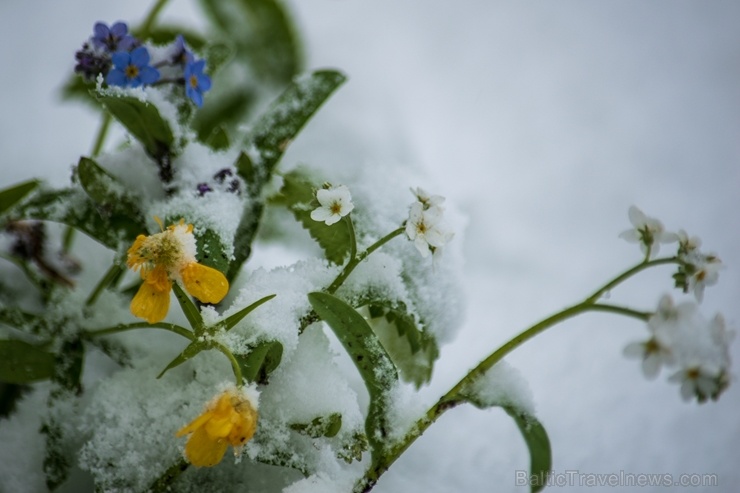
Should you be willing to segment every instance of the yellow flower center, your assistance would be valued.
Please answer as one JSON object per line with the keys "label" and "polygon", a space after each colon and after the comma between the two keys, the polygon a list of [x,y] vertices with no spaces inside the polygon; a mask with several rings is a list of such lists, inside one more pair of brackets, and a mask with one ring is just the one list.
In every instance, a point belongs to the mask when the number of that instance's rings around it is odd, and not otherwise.
{"label": "yellow flower center", "polygon": [[126,77],[130,79],[136,78],[139,74],[139,68],[135,65],[131,64],[126,67],[124,72],[125,72]]}

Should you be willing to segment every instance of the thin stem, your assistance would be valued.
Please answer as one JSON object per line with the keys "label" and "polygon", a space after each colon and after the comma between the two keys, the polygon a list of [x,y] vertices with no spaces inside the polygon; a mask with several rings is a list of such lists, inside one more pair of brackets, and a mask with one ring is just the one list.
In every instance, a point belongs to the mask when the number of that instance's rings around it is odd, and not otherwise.
{"label": "thin stem", "polygon": [[97,299],[104,289],[108,287],[120,274],[123,269],[121,265],[114,263],[98,283],[86,301],[84,306],[90,306],[95,303]]}
{"label": "thin stem", "polygon": [[350,253],[349,257],[350,261],[356,258],[357,254],[357,247],[356,236],[352,220],[350,214],[343,217],[348,226],[348,230],[350,238]]}
{"label": "thin stem", "polygon": [[180,286],[177,282],[173,282],[173,290],[184,314],[190,323],[196,335],[201,335],[204,328],[204,325],[198,308],[185,291]]}
{"label": "thin stem", "polygon": [[91,153],[91,157],[95,157],[99,155],[102,151],[107,134],[109,130],[112,119],[110,113],[104,112],[98,132]]}
{"label": "thin stem", "polygon": [[241,387],[243,384],[243,377],[241,369],[238,362],[232,352],[225,346],[220,343],[214,341],[210,341],[210,346],[216,349],[225,355],[229,360],[231,364],[234,375],[236,379],[236,383],[237,387]]}
{"label": "thin stem", "polygon": [[635,318],[644,322],[647,322],[653,314],[653,312],[646,312],[634,310],[629,308],[620,306],[600,303],[593,303],[589,309],[591,311],[598,311],[617,314]]}
{"label": "thin stem", "polygon": [[158,0],[155,5],[151,9],[139,30],[139,36],[143,39],[147,38],[159,14],[166,4],[167,4],[168,0]]}
{"label": "thin stem", "polygon": [[157,323],[151,324],[147,322],[136,322],[129,324],[121,324],[111,327],[87,332],[86,336],[91,337],[95,337],[113,334],[130,330],[142,328],[154,328],[166,330],[182,336],[191,341],[195,341],[195,337],[193,333],[183,327],[174,324],[166,323]]}
{"label": "thin stem", "polygon": [[663,258],[642,262],[622,273],[597,290],[585,300],[588,302],[594,302],[600,298],[603,294],[634,275],[646,269],[651,267],[665,264],[678,263],[679,261],[678,257],[667,257]]}
{"label": "thin stem", "polygon": [[[343,283],[357,266],[366,258],[376,250],[392,239],[404,232],[404,228],[400,227],[380,239],[358,255],[351,258],[342,271],[327,289],[326,292],[333,294]],[[354,232],[351,227],[352,236]]]}

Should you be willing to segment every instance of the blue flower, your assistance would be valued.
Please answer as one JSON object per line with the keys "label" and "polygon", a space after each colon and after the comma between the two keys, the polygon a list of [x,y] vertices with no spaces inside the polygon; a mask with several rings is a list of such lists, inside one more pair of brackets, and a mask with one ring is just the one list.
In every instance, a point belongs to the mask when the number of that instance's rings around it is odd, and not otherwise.
{"label": "blue flower", "polygon": [[160,77],[159,71],[153,67],[149,66],[150,56],[146,48],[142,46],[136,48],[130,53],[123,51],[118,51],[111,56],[114,68],[107,74],[106,81],[109,85],[122,86],[138,87],[142,85],[149,85],[155,83]]}
{"label": "blue flower", "polygon": [[137,43],[136,39],[132,36],[128,34],[128,29],[126,24],[122,22],[116,22],[109,28],[105,23],[99,22],[94,25],[94,35],[91,39],[94,45],[99,48],[103,48],[112,53],[119,51],[130,51]]}
{"label": "blue flower", "polygon": [[210,77],[203,73],[205,65],[205,60],[200,60],[198,61],[186,64],[184,70],[184,75],[186,95],[199,107],[201,107],[203,103],[203,94],[211,88],[211,81]]}
{"label": "blue flower", "polygon": [[173,53],[171,57],[172,63],[186,65],[194,62],[194,57],[192,53],[186,48],[184,38],[181,34],[177,36],[172,49],[172,53]]}

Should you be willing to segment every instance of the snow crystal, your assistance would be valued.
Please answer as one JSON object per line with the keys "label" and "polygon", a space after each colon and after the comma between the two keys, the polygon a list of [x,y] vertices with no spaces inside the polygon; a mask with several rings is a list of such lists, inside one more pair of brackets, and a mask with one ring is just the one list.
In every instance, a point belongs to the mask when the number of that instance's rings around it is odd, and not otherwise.
{"label": "snow crystal", "polygon": [[399,383],[393,387],[389,393],[388,420],[389,427],[388,432],[389,445],[400,440],[408,434],[413,428],[418,420],[424,416],[433,403],[421,398],[420,394],[410,385]]}
{"label": "snow crystal", "polygon": [[483,375],[477,379],[466,389],[466,393],[474,399],[476,404],[485,407],[501,406],[506,407],[512,407],[519,412],[529,416],[534,416],[535,409],[533,396],[527,382],[521,372],[504,361],[499,361]]}
{"label": "snow crystal", "polygon": [[293,484],[283,490],[283,493],[344,493],[351,491],[357,478],[351,475],[346,473],[338,477],[333,476],[323,473],[317,473]]}
{"label": "snow crystal", "polygon": [[241,275],[248,280],[236,297],[233,303],[224,313],[224,317],[228,317],[264,297],[273,294],[278,295],[259,307],[237,324],[228,335],[227,343],[231,350],[237,353],[245,353],[248,349],[248,344],[260,341],[276,340],[284,346],[283,360],[289,359],[298,344],[299,326],[299,319],[309,313],[311,308],[306,294],[320,290],[329,285],[338,273],[338,268],[329,266],[324,259],[309,259],[287,267],[279,267],[269,271],[262,269]]}

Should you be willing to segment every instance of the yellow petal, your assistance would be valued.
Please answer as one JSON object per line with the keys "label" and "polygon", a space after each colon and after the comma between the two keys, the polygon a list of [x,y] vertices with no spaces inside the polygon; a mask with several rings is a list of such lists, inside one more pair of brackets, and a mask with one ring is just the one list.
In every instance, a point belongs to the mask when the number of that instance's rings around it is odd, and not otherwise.
{"label": "yellow petal", "polygon": [[220,271],[196,262],[192,262],[184,267],[180,273],[186,290],[193,296],[205,303],[218,303],[226,296],[229,286],[227,279]]}
{"label": "yellow petal", "polygon": [[210,467],[219,463],[222,459],[229,443],[223,439],[219,439],[213,440],[208,434],[202,426],[194,432],[187,441],[185,448],[185,454],[190,463],[198,467]]}
{"label": "yellow petal", "polygon": [[180,437],[192,433],[203,426],[207,421],[211,419],[211,411],[206,411],[190,423],[179,430],[178,431],[175,436]]}
{"label": "yellow petal", "polygon": [[144,281],[131,302],[130,309],[134,316],[145,319],[150,323],[155,323],[159,322],[165,318],[169,309],[170,297],[170,293],[169,289],[163,291],[154,284]]}

